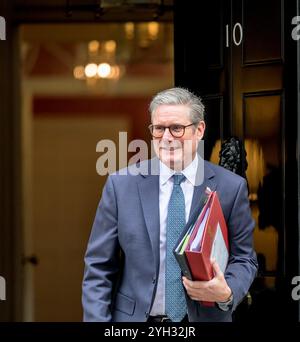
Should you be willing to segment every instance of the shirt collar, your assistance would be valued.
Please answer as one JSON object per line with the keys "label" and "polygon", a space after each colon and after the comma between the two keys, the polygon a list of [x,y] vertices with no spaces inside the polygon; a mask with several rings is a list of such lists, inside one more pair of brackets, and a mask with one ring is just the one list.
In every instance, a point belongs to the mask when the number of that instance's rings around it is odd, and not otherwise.
{"label": "shirt collar", "polygon": [[[192,162],[183,170],[179,173],[182,173],[191,184],[195,186],[196,175],[198,166],[198,158],[197,153],[196,155]],[[177,172],[171,169],[162,162],[160,160],[160,185],[163,185]]]}

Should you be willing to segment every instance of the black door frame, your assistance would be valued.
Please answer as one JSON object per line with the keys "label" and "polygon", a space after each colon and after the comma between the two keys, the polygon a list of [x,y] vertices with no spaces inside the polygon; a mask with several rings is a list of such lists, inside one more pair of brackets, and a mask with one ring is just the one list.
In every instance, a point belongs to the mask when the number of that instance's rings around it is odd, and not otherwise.
{"label": "black door frame", "polygon": [[[292,311],[290,317],[297,318],[300,322],[300,300],[296,302],[292,300],[291,293],[293,288],[291,282],[294,276],[300,275],[300,230],[299,226],[300,222],[300,177],[299,173],[300,169],[300,95],[300,53],[300,41],[293,40],[291,36],[291,32],[293,28],[291,21],[293,17],[299,15],[300,0],[282,0],[283,18],[283,26],[285,41],[283,46],[285,58],[285,62],[287,66],[284,71],[283,80],[283,100],[282,102],[283,110],[287,115],[287,120],[282,128],[285,135],[286,143],[286,155],[292,163],[285,169],[292,178],[287,177],[285,181],[285,187],[284,191],[286,211],[285,212],[285,239],[284,284],[283,288],[284,298],[284,306],[288,301],[287,308]],[[204,3],[201,10],[191,3],[190,10],[187,3],[183,4],[180,0],[175,0],[174,24],[175,46],[175,84],[178,86],[184,86],[201,95],[205,95],[207,93],[202,94],[204,88],[201,79],[201,75],[206,75],[206,66],[201,65],[202,57],[199,56],[201,49],[197,48],[197,44],[204,48],[210,45],[204,29],[201,25],[201,17],[206,15],[203,13]],[[196,56],[198,52],[198,61],[195,57],[195,65],[188,65],[189,57],[187,44],[191,44],[191,40],[186,39],[191,33],[191,26],[194,28],[192,32],[195,45],[193,52]],[[228,74],[226,84],[222,91],[228,94],[232,92],[232,82]],[[189,18],[189,10],[199,14],[199,21],[195,21],[195,16]],[[230,114],[232,112],[230,100],[224,107]],[[228,126],[229,135],[232,134],[233,123],[231,122]],[[232,54],[231,47],[229,47],[228,56],[230,61]],[[232,13],[228,12],[225,17],[232,18]],[[220,30],[220,34],[224,34],[224,27]],[[233,3],[233,0],[228,0],[228,4]],[[207,63],[206,59],[205,55],[203,63]],[[193,76],[192,68],[196,69]],[[223,11],[225,6],[225,0],[223,3]],[[183,25],[186,19],[186,26]],[[211,90],[206,90],[209,94]],[[203,46],[200,42],[204,42]]]}

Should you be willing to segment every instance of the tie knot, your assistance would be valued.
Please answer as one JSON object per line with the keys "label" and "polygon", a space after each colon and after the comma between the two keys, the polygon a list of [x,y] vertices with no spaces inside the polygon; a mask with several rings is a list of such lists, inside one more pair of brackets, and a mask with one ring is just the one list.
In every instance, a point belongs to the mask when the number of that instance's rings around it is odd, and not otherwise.
{"label": "tie knot", "polygon": [[174,174],[174,185],[180,185],[182,181],[186,180],[185,179],[185,176],[182,174]]}

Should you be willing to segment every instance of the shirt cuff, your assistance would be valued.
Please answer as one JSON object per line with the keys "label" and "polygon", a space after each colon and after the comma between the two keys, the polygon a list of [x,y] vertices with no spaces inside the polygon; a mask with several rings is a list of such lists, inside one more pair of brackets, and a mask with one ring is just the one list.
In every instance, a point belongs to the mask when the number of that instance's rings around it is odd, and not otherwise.
{"label": "shirt cuff", "polygon": [[219,309],[223,311],[229,311],[231,308],[233,304],[233,293],[231,293],[231,295],[227,301],[223,302],[218,302],[216,303]]}

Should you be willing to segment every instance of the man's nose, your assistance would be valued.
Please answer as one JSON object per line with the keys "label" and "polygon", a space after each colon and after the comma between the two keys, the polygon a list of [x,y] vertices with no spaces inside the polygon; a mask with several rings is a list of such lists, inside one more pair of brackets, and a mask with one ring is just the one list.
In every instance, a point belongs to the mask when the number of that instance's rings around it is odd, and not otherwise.
{"label": "man's nose", "polygon": [[164,133],[162,138],[166,140],[173,140],[174,138],[171,133],[169,128],[165,128]]}

